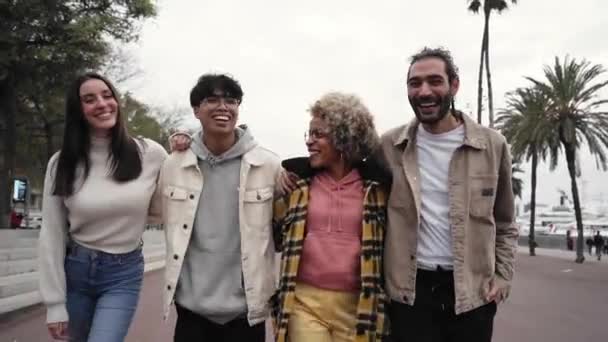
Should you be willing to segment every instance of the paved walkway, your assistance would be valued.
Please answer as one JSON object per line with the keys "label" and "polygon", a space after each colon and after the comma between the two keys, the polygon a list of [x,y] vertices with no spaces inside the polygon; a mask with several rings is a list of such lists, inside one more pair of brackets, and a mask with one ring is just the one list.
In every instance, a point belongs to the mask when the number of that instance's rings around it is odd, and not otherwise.
{"label": "paved walkway", "polygon": [[[495,342],[591,342],[608,340],[608,270],[605,260],[600,263],[590,260],[582,264],[575,264],[572,252],[538,249],[538,257],[527,256],[525,247],[517,257],[516,272],[510,299],[499,307],[495,323]],[[142,296],[135,319],[126,342],[168,342],[172,340],[175,315],[167,322],[162,322],[161,311],[162,272],[156,271],[146,275]],[[39,306],[14,315],[8,319],[0,320],[0,342],[44,342],[49,341],[44,323],[44,309]]]}
{"label": "paved walkway", "polygon": [[[538,256],[542,256],[558,258],[560,259],[574,261],[576,257],[576,251],[571,251],[555,249],[540,248],[536,248],[535,251]],[[595,254],[595,247],[593,250],[593,255],[588,254],[586,248],[584,253],[585,259],[585,264],[595,264],[599,263],[603,264],[608,265],[608,255],[603,255],[600,261],[597,260],[597,256]],[[529,248],[526,246],[519,246],[517,251],[521,254],[529,254]]]}

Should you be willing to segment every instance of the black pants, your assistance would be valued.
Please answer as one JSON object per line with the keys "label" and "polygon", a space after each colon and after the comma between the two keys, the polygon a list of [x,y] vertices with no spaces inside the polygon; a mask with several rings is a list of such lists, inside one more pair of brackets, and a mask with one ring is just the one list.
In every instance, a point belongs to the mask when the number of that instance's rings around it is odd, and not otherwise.
{"label": "black pants", "polygon": [[194,341],[199,342],[240,342],[244,341],[259,342],[265,342],[265,325],[263,322],[250,327],[246,318],[238,318],[222,325],[213,322],[176,304],[177,313],[178,315],[175,329],[174,342],[190,342]]}
{"label": "black pants", "polygon": [[471,311],[456,315],[454,309],[455,302],[453,272],[449,271],[432,271],[418,270],[416,285],[416,298],[413,306],[392,301],[389,310],[389,317],[391,321],[392,337],[392,342],[490,342],[492,338],[493,326],[493,320],[496,313],[496,303],[490,303]]}

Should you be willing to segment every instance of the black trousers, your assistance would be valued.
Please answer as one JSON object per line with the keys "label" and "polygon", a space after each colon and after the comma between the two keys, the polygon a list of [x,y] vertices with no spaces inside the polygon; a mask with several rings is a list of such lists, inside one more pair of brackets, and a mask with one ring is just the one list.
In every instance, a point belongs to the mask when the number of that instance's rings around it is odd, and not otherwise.
{"label": "black trousers", "polygon": [[246,318],[238,318],[222,325],[213,322],[195,313],[176,304],[177,314],[177,320],[175,329],[174,342],[190,342],[194,341],[199,342],[240,342],[244,341],[259,342],[265,342],[265,326],[264,322],[250,326]]}
{"label": "black trousers", "polygon": [[494,317],[496,313],[496,304],[493,302],[468,312],[456,315],[454,308],[455,302],[453,272],[444,270],[432,271],[418,270],[416,285],[416,298],[413,306],[408,305],[393,301],[389,308],[389,317],[391,322],[392,336],[392,342],[490,342],[492,338]]}

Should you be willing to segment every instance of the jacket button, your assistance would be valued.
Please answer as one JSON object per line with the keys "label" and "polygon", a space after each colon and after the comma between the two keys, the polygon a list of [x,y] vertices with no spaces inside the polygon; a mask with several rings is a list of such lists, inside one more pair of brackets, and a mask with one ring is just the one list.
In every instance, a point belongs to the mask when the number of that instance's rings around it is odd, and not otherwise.
{"label": "jacket button", "polygon": [[411,255],[410,258],[412,261],[415,260],[416,256],[415,258],[415,255]]}
{"label": "jacket button", "polygon": [[187,223],[186,225],[185,223],[183,226],[183,229],[187,229],[188,227]]}
{"label": "jacket button", "polygon": [[180,259],[179,258],[179,257],[176,253],[174,256],[175,261],[176,260]]}
{"label": "jacket button", "polygon": [[167,285],[167,290],[171,290],[171,285]]}
{"label": "jacket button", "polygon": [[408,297],[407,296],[403,296],[403,299],[406,303],[408,301]]}
{"label": "jacket button", "polygon": [[195,197],[192,193],[189,197],[191,200],[195,198]]}

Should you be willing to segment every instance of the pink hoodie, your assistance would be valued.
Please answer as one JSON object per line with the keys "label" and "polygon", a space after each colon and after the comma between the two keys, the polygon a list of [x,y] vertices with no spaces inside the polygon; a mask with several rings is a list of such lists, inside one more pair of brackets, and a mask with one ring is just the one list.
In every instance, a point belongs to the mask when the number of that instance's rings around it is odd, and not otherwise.
{"label": "pink hoodie", "polygon": [[325,172],[317,174],[312,180],[310,187],[310,197],[308,207],[306,233],[297,279],[301,282],[324,289],[357,292],[360,287],[360,261],[364,195],[363,190],[363,181],[358,171],[355,169],[338,182]]}

